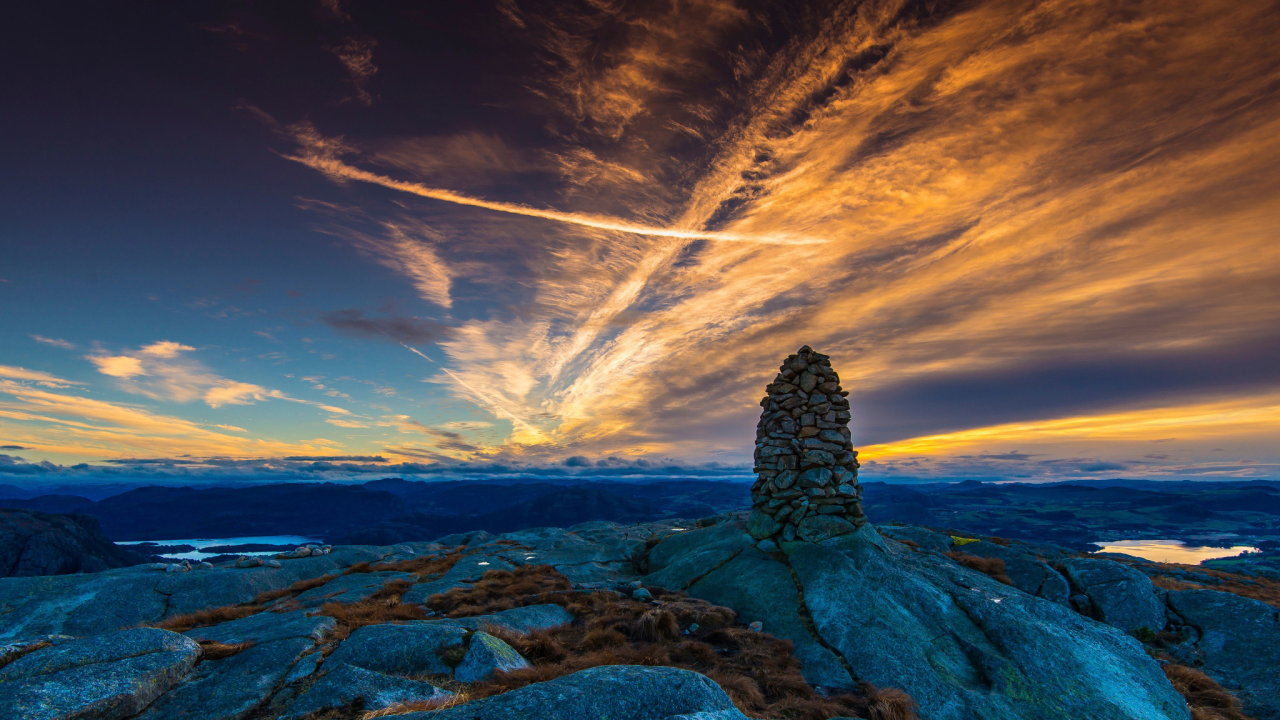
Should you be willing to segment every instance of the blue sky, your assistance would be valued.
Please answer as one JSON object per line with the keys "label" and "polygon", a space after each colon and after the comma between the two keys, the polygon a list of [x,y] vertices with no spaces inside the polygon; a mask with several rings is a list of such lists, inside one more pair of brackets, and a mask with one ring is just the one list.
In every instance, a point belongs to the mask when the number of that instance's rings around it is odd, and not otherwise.
{"label": "blue sky", "polygon": [[[504,1],[461,4],[382,3],[370,8],[329,1],[281,6],[166,5],[17,10],[5,52],[7,110],[0,118],[0,475],[57,482],[124,474],[337,476],[395,472],[746,473],[760,397],[779,360],[805,343],[831,355],[849,390],[866,479],[989,477],[1040,480],[1087,477],[1274,478],[1280,425],[1280,231],[1276,16],[1249,4],[982,2],[848,17],[837,3],[811,3],[802,11],[728,0],[612,5]],[[310,457],[361,458],[319,468]]]}

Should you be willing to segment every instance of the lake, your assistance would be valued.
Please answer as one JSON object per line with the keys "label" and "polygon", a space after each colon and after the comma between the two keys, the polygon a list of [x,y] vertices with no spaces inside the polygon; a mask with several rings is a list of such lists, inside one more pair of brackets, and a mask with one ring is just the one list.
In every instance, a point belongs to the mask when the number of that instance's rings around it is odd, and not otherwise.
{"label": "lake", "polygon": [[1103,547],[1101,552],[1112,552],[1130,555],[1156,562],[1161,562],[1196,565],[1205,560],[1234,557],[1244,552],[1257,552],[1258,548],[1240,545],[1228,548],[1200,546],[1188,546],[1183,541],[1163,539],[1113,541],[1108,543],[1099,542]]}
{"label": "lake", "polygon": [[[144,543],[153,543],[157,545],[187,545],[197,548],[192,551],[168,554],[163,554],[162,557],[180,560],[183,559],[196,561],[215,556],[217,553],[204,552],[203,548],[233,545],[242,545],[259,544],[285,546],[289,549],[308,544],[323,544],[316,539],[303,536],[252,536],[212,539],[207,538],[136,541],[120,541],[116,545],[136,545]],[[271,550],[269,551],[235,552],[240,555],[271,555],[281,551]]]}

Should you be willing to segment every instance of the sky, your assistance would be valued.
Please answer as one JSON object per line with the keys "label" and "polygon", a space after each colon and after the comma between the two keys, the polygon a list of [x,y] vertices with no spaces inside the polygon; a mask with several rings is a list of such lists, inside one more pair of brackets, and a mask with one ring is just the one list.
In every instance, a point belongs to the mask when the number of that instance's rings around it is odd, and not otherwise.
{"label": "sky", "polygon": [[145,479],[512,475],[749,477],[758,402],[781,360],[805,343],[829,355],[850,394],[863,480],[1247,479],[1280,477],[1280,2],[1137,0],[883,0],[789,3],[750,0],[386,2],[28,4],[6,12],[0,135],[0,484]]}

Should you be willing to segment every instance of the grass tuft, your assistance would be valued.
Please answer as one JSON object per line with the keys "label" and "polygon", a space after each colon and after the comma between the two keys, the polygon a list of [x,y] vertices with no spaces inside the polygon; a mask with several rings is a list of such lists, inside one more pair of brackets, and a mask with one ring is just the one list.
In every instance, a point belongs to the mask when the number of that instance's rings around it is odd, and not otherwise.
{"label": "grass tuft", "polygon": [[981,557],[957,551],[950,551],[945,555],[965,567],[983,573],[1004,584],[1014,586],[1013,581],[1008,577],[1005,562],[1001,558]]}
{"label": "grass tuft", "polygon": [[1192,720],[1253,720],[1243,712],[1239,700],[1232,694],[1211,678],[1199,670],[1189,667],[1170,663],[1163,666],[1163,670],[1177,692],[1183,696],[1192,712]]}

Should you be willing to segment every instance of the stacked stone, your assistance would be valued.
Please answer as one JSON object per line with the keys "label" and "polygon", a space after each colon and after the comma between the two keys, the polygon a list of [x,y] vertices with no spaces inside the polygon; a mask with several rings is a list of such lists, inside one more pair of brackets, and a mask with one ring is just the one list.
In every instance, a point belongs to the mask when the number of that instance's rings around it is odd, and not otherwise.
{"label": "stacked stone", "polygon": [[751,490],[753,505],[748,530],[757,540],[816,542],[856,530],[866,523],[861,506],[861,490],[857,477],[858,464],[848,427],[850,418],[848,392],[840,388],[838,375],[830,365],[829,357],[806,346],[787,358],[760,404],[763,409],[757,429],[755,468],[758,478]]}

